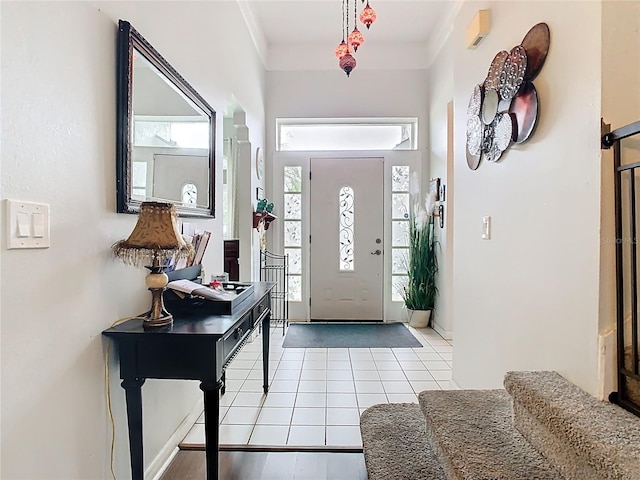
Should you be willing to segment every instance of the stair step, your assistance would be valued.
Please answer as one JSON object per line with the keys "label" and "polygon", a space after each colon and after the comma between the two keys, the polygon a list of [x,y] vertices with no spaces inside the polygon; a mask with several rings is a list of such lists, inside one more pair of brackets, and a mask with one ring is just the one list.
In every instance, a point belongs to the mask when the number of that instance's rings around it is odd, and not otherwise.
{"label": "stair step", "polygon": [[425,419],[418,405],[414,403],[398,403],[396,404],[379,404],[368,408],[361,415],[360,424],[365,462],[369,480],[442,480],[446,479],[431,447],[427,441],[425,431]]}
{"label": "stair step", "polygon": [[541,371],[537,372],[508,372],[503,383],[513,399],[516,426],[526,439],[569,478],[578,478],[582,480],[619,480],[640,479],[640,418],[613,404],[599,401],[555,372]]}
{"label": "stair step", "polygon": [[419,396],[420,406],[426,420],[427,437],[432,445],[448,479],[453,480],[559,480],[565,478],[539,453],[534,449],[516,429],[513,424],[513,412],[510,396],[503,390],[455,390],[451,391],[422,391]]}

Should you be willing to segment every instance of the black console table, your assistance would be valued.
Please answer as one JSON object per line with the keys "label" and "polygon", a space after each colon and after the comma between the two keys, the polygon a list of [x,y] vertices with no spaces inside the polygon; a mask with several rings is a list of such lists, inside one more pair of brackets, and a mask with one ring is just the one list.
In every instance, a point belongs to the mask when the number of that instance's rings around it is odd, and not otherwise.
{"label": "black console table", "polygon": [[218,479],[219,421],[219,397],[223,382],[224,368],[242,347],[255,328],[262,324],[263,370],[263,391],[268,392],[268,376],[270,309],[270,293],[275,284],[268,282],[254,283],[253,295],[240,304],[232,315],[211,315],[204,308],[191,309],[186,301],[183,307],[173,305],[169,309],[174,317],[173,327],[163,329],[144,329],[141,320],[130,320],[102,332],[117,343],[120,363],[120,378],[125,389],[132,476],[133,480],[143,480],[144,474],[141,387],[147,378],[199,380],[204,399],[207,480]]}

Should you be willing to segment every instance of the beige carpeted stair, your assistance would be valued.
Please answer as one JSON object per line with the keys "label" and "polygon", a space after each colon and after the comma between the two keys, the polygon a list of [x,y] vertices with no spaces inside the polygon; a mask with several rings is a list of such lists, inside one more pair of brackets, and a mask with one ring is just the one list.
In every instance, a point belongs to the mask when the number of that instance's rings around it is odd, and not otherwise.
{"label": "beige carpeted stair", "polygon": [[632,479],[640,480],[640,418],[613,404],[599,401],[565,379],[555,372],[509,372],[504,379],[505,387],[513,399],[515,415],[515,425],[531,444],[563,472],[566,478],[585,480]]}
{"label": "beige carpeted stair", "polygon": [[504,390],[487,390],[481,391],[453,390],[451,391],[424,391],[419,396],[421,409],[426,421],[427,437],[432,445],[449,479],[462,480],[524,479],[531,480],[559,480],[563,478],[555,468],[531,446],[519,432],[514,428],[512,418],[513,412],[510,397]]}
{"label": "beige carpeted stair", "polygon": [[389,404],[372,406],[361,415],[361,428],[366,465],[370,480],[441,480],[559,480],[640,480],[640,419],[615,405],[600,402],[554,372],[509,372],[505,378],[505,390],[483,390],[425,391],[420,394],[420,407],[410,404]]}

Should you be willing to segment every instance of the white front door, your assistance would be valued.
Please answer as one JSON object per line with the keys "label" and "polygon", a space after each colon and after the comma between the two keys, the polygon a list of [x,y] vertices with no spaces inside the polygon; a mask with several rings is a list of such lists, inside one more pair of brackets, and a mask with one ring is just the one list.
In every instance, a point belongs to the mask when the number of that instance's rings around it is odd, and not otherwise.
{"label": "white front door", "polygon": [[315,320],[383,320],[383,158],[311,158],[310,205],[310,319]]}

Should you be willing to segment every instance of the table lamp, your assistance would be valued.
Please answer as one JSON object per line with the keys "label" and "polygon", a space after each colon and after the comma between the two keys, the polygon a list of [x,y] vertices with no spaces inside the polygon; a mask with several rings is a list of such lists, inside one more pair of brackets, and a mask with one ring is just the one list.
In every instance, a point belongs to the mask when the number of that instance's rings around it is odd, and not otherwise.
{"label": "table lamp", "polygon": [[143,202],[140,208],[138,221],[133,231],[127,239],[116,242],[112,247],[114,255],[123,260],[125,264],[148,268],[150,272],[144,281],[152,294],[152,305],[149,311],[137,318],[142,318],[144,327],[163,327],[172,325],[173,317],[164,307],[163,298],[163,293],[168,282],[168,276],[163,272],[168,261],[190,256],[194,254],[193,246],[185,242],[178,230],[177,221],[177,212],[174,204],[163,202]]}

